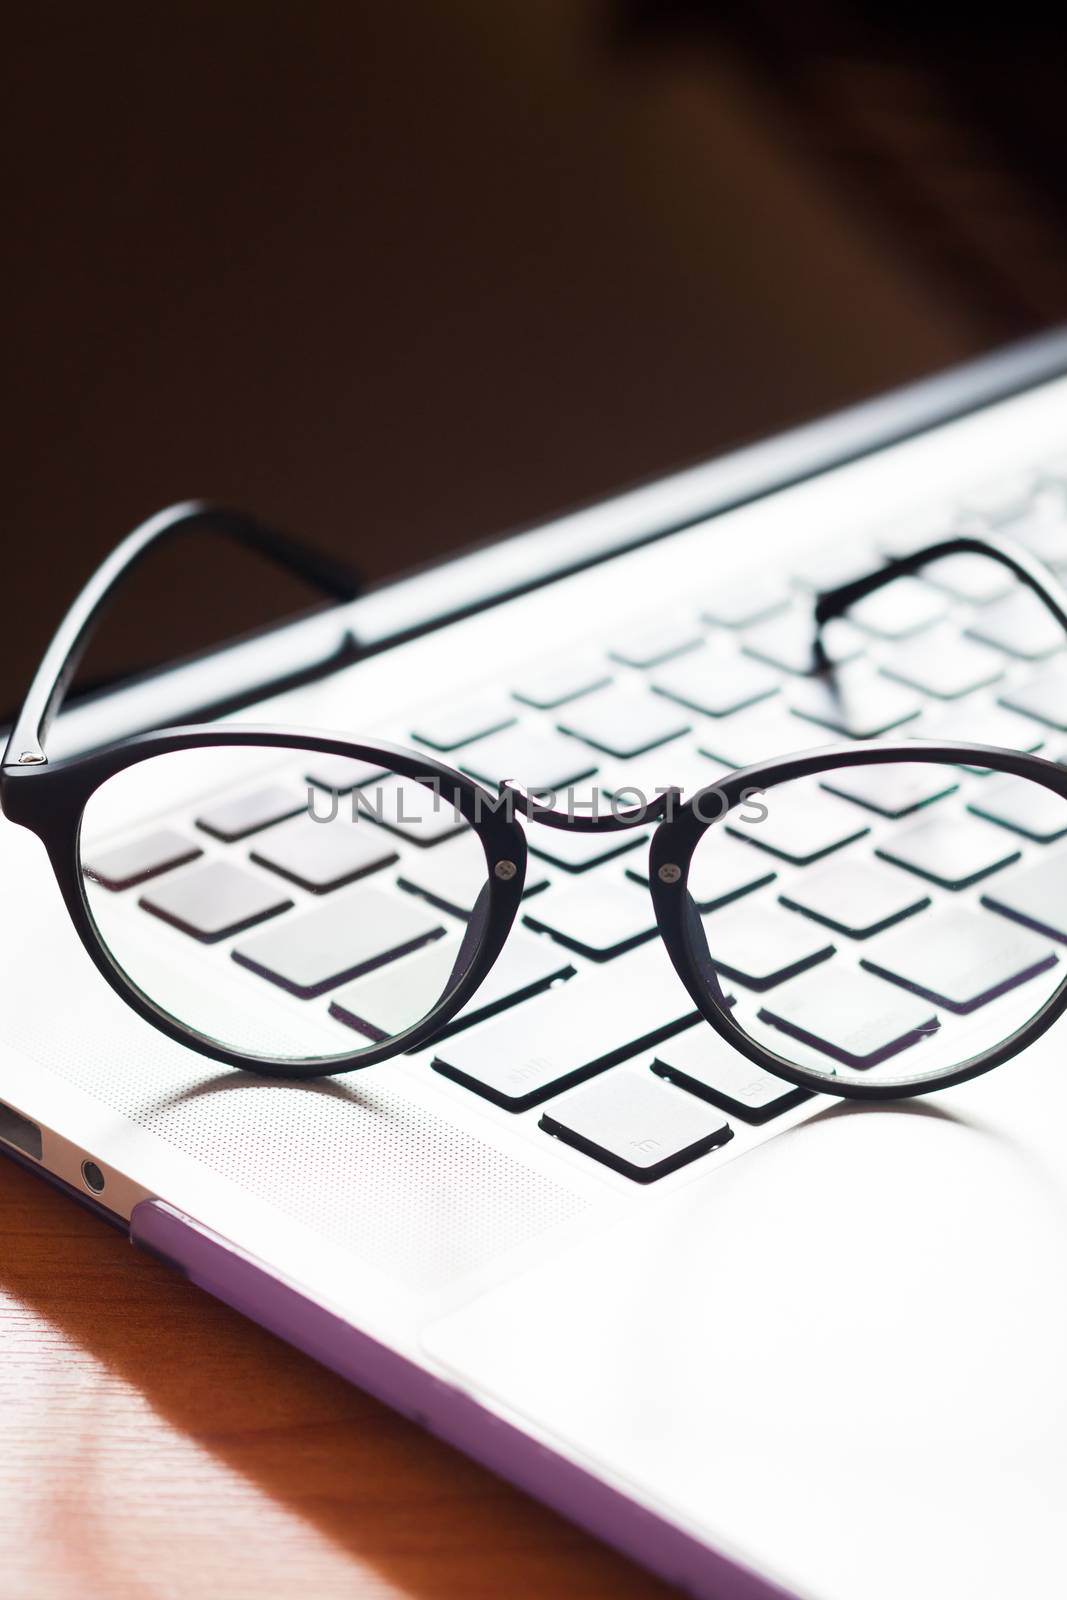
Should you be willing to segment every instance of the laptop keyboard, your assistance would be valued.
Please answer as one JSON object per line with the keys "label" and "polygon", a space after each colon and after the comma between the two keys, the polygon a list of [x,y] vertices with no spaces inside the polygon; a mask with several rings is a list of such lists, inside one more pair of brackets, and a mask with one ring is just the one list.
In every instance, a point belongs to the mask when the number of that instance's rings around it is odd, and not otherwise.
{"label": "laptop keyboard", "polygon": [[[1060,758],[1067,754],[1067,653],[1060,631],[1006,573],[977,555],[952,556],[867,598],[824,632],[837,688],[812,675],[811,594],[919,541],[892,529],[876,550],[801,549],[788,580],[759,575],[612,630],[573,660],[531,662],[504,691],[421,713],[384,736],[427,748],[489,786],[501,778],[584,795],[708,785],[735,766],[848,738],[969,738]],[[1067,845],[1061,807],[1021,783],[974,769],[899,766],[836,771],[757,830],[726,823],[721,849],[696,863],[690,888],[701,911],[716,914],[716,962],[725,982],[758,996],[761,1019],[827,1057],[855,1066],[928,1031],[935,1011],[944,1027],[1056,961],[1055,943],[1067,943]],[[693,1162],[713,1162],[737,1126],[771,1123],[809,1098],[726,1047],[701,1023],[659,946],[646,873],[649,829],[603,835],[569,834],[529,824],[530,868],[521,915],[494,973],[433,1049],[432,1070],[510,1115],[531,1111],[539,1129],[610,1170],[645,1184]],[[308,756],[306,768],[162,821],[142,837],[116,840],[90,864],[96,881],[168,927],[224,983],[234,961],[294,1005],[318,1007],[359,1046],[390,1035],[423,985],[430,1004],[451,969],[471,906],[470,837],[461,818],[426,790],[424,806],[364,762]],[[1053,566],[1067,572],[1067,481],[1038,473],[977,492],[958,513],[972,530],[1001,528]],[[344,793],[373,782],[383,810],[361,827],[319,824],[304,816],[307,783]],[[951,517],[921,538],[949,532]]]}

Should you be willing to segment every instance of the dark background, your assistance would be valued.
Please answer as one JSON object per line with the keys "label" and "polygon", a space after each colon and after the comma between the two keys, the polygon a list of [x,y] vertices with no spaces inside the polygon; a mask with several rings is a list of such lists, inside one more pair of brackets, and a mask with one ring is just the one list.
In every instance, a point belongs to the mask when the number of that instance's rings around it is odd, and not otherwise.
{"label": "dark background", "polygon": [[[12,705],[62,603],[109,545],[145,514],[178,497],[212,495],[258,511],[384,575],[953,362],[1067,316],[1063,26],[1022,5],[958,26],[906,5],[703,6],[660,0],[407,0],[402,4],[210,0],[81,6],[46,3],[7,12],[4,42],[4,624],[0,634],[0,709]],[[297,596],[239,558],[169,554],[138,585],[92,665],[105,673],[201,645],[293,605]]]}

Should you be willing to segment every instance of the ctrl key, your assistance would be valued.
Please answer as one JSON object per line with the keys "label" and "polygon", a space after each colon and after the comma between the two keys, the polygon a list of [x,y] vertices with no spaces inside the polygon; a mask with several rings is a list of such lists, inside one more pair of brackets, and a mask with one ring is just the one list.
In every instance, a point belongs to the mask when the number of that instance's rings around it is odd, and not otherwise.
{"label": "ctrl key", "polygon": [[619,1069],[566,1095],[539,1119],[540,1128],[636,1182],[649,1183],[669,1174],[732,1138],[732,1130],[718,1113],[681,1091],[632,1070]]}

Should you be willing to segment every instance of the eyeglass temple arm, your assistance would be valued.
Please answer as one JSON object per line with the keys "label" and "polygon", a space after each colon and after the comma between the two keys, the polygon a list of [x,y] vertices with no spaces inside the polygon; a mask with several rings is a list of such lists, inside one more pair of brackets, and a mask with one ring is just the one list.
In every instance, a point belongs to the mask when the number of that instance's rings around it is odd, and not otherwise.
{"label": "eyeglass temple arm", "polygon": [[982,536],[958,535],[932,544],[891,560],[882,568],[823,593],[817,597],[814,610],[816,623],[819,627],[839,616],[851,606],[899,577],[913,574],[929,563],[956,554],[978,554],[994,559],[1007,568],[1038,597],[1067,633],[1067,591],[1048,569],[1011,541],[994,535]]}
{"label": "eyeglass temple arm", "polygon": [[349,566],[246,514],[207,502],[191,501],[177,504],[151,517],[127,536],[97,568],[68,610],[49,645],[27,692],[4,755],[3,766],[39,764],[44,758],[44,746],[50,726],[63,701],[94,630],[128,576],[151,551],[173,537],[198,532],[213,532],[265,557],[333,597],[348,601],[360,593],[360,581]]}

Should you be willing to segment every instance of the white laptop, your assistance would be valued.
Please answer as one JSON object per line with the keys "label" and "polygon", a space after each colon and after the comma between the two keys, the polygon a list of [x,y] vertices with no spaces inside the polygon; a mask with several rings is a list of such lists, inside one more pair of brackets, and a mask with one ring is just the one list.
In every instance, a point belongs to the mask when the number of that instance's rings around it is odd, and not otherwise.
{"label": "white laptop", "polygon": [[[513,936],[528,981],[494,990],[494,1015],[471,1011],[431,1048],[339,1077],[294,1084],[224,1069],[153,1031],[106,987],[79,944],[38,841],[6,821],[1,826],[0,1140],[6,1153],[60,1184],[200,1284],[693,1595],[888,1600],[1060,1593],[1067,1467],[1067,1038],[1060,1023],[1025,1055],[959,1088],[886,1106],[849,1104],[740,1071],[727,1055],[693,1075],[705,1032],[656,935],[642,872],[650,830],[569,836],[530,822],[530,889]],[[1007,524],[1050,565],[1067,570],[1067,523],[1026,517],[1033,493],[1067,488],[1067,336],[1058,334],[448,562],[211,656],[75,706],[59,718],[52,748],[66,754],[240,701],[235,717],[450,748],[443,758],[482,774],[505,727],[509,763],[530,747],[586,751],[584,770],[609,763],[595,710],[607,680],[674,710],[650,751],[609,761],[615,784],[688,784],[745,763],[747,750],[827,742],[791,708],[792,662],[775,629],[802,627],[816,589],[922,532]],[[988,624],[1006,591],[963,567],[920,578],[932,626],[981,632],[1003,669],[950,701],[912,685],[959,738],[1037,673],[1064,672],[1063,712],[1016,713],[1021,747],[1067,755],[1067,651]],[[760,659],[782,692],[710,717],[663,694],[672,664],[710,637],[724,658]],[[205,944],[131,900],[174,968],[234,1007],[259,1003],[255,972],[234,983],[233,940]],[[380,876],[386,892],[455,919],[446,854],[400,834]],[[272,883],[274,816],[222,839],[177,795],[167,824]],[[617,1157],[666,1106],[674,1156],[649,1183]],[[500,1098],[499,1064],[537,1057],[536,1095]],[[894,643],[873,623],[861,642],[876,667]],[[387,985],[351,1003],[364,1020],[391,1002]],[[358,658],[332,672],[311,672],[354,638]],[[625,937],[602,931],[627,895]],[[262,1005],[302,1004],[264,982]],[[289,917],[308,898],[288,875]],[[709,1106],[729,1134],[708,1144]]]}

